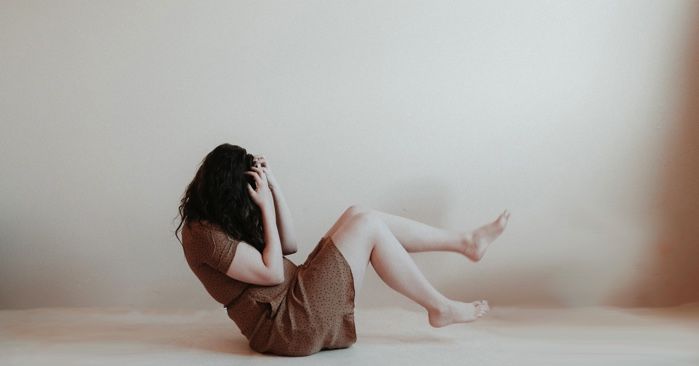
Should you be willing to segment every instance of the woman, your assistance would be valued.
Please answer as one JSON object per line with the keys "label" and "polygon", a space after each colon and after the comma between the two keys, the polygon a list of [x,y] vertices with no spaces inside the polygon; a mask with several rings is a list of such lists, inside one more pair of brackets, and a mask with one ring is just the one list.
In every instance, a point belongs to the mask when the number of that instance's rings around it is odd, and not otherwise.
{"label": "woman", "polygon": [[371,263],[379,276],[387,285],[424,307],[427,312],[429,324],[434,327],[473,321],[490,311],[486,301],[462,302],[446,298],[428,282],[408,253],[427,251],[450,251],[460,253],[475,263],[482,258],[489,243],[501,234],[510,215],[506,210],[494,221],[471,231],[451,231],[433,227],[413,220],[357,205],[349,206],[319,241],[304,263],[298,266],[284,256],[297,252],[297,244],[289,210],[279,185],[264,157],[251,155],[242,147],[225,143],[218,146],[206,156],[182,198],[179,208],[183,250],[189,266],[212,297],[227,308],[227,313],[248,340],[250,348],[258,352],[292,356],[305,356],[324,350],[346,348],[357,342],[354,318],[355,296],[360,290],[367,265]]}

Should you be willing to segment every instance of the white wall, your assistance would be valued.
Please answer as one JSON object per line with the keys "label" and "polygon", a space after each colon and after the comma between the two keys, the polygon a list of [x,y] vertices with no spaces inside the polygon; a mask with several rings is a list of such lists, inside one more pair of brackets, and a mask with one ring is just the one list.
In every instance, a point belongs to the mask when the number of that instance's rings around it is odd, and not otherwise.
{"label": "white wall", "polygon": [[[488,298],[492,304],[586,305],[604,303],[642,274],[657,231],[655,210],[659,171],[676,127],[675,112],[694,3],[688,1],[466,2],[441,1],[159,2],[2,1],[0,11],[0,307],[75,306],[216,307],[186,265],[175,231],[178,201],[204,155],[221,142],[230,142],[266,156],[280,181],[294,215],[301,246],[291,260],[300,264],[345,207],[356,202],[446,228],[473,228],[494,218],[507,207],[512,214],[509,228],[477,265],[452,253],[418,253],[412,255],[427,277],[448,296],[460,299]],[[370,267],[358,306],[395,305],[417,307],[382,283]]]}

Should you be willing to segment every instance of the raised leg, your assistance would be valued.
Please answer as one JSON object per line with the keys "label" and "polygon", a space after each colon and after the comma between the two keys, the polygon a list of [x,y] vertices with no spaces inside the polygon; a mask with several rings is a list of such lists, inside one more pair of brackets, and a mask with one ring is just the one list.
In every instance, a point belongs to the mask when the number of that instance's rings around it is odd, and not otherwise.
{"label": "raised leg", "polygon": [[341,215],[335,222],[329,230],[325,233],[323,237],[328,237],[335,233],[340,226],[344,223],[351,217],[356,214],[360,212],[359,207],[361,206],[356,205],[352,205],[343,211]]}
{"label": "raised leg", "polygon": [[427,309],[429,322],[434,327],[440,327],[455,323],[472,321],[485,314],[489,309],[486,301],[464,302],[452,300],[446,297],[433,287],[422,273],[406,250],[397,239],[384,221],[375,212],[361,212],[350,216],[329,236],[350,265],[355,286],[355,293],[359,293],[367,265],[371,263],[379,276],[387,285]]}
{"label": "raised leg", "polygon": [[339,226],[341,222],[354,215],[364,212],[374,213],[387,224],[391,231],[408,252],[439,251],[451,251],[464,255],[472,261],[477,262],[482,259],[489,245],[493,241],[505,230],[510,214],[506,209],[496,220],[472,230],[463,230],[459,231],[442,229],[415,220],[381,211],[360,205],[352,205],[344,212],[342,216],[329,231],[327,235],[331,235]]}

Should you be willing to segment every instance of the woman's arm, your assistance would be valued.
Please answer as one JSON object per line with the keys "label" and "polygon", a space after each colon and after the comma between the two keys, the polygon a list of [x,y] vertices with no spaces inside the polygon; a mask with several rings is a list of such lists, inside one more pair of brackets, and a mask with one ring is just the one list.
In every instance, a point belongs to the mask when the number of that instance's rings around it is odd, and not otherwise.
{"label": "woman's arm", "polygon": [[267,178],[268,184],[272,193],[276,215],[276,223],[279,231],[279,235],[281,242],[283,255],[294,254],[297,250],[297,241],[290,211],[288,207],[283,193],[269,165],[263,156],[257,155],[255,158],[255,164],[261,167],[265,173]]}
{"label": "woman's arm", "polygon": [[295,233],[291,216],[288,206],[287,206],[285,197],[278,184],[270,185],[270,186],[274,199],[274,204],[275,208],[277,225],[282,246],[282,251],[283,255],[287,255],[295,253],[298,250]]}
{"label": "woman's arm", "polygon": [[272,272],[276,274],[275,278],[282,282],[284,281],[283,249],[281,248],[280,239],[276,223],[274,210],[273,206],[270,206],[262,208],[263,233],[264,235],[265,247],[262,252],[263,262]]}
{"label": "woman's arm", "polygon": [[[248,182],[247,188],[252,200],[257,204],[261,211],[262,218],[264,242],[265,246],[262,252],[262,259],[265,265],[271,273],[272,282],[283,282],[285,273],[284,266],[283,255],[279,233],[276,223],[276,215],[273,195],[266,175],[260,167],[255,166],[251,168],[253,170],[244,172],[244,174],[252,175],[256,184],[255,190]],[[239,245],[236,249],[240,249]]]}

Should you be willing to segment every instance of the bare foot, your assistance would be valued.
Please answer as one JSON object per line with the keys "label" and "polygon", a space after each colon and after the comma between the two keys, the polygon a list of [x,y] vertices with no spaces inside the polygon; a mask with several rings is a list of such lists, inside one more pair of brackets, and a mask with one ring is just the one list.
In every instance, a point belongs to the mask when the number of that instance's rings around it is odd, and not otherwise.
{"label": "bare foot", "polygon": [[488,245],[500,235],[506,227],[510,214],[506,209],[496,220],[480,227],[471,232],[463,234],[463,246],[462,253],[473,262],[478,262],[484,255]]}
{"label": "bare foot", "polygon": [[487,301],[482,300],[471,302],[462,302],[450,300],[443,310],[428,312],[428,318],[431,326],[437,328],[443,327],[451,324],[471,322],[487,314],[490,309]]}

